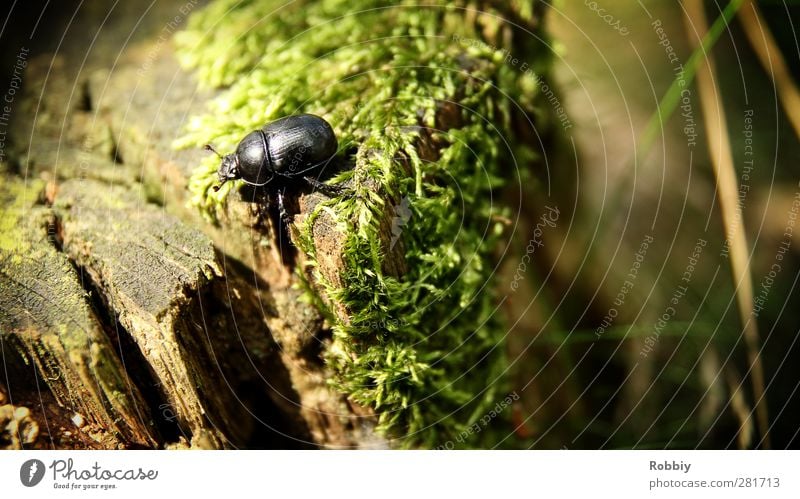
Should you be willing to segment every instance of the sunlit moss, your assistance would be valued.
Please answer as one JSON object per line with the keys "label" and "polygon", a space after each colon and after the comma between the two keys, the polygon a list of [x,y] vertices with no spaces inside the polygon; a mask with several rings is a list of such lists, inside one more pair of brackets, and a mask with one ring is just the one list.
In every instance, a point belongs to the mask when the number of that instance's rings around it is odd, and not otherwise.
{"label": "sunlit moss", "polygon": [[[524,146],[515,142],[510,120],[516,105],[530,106],[533,96],[520,90],[532,76],[504,61],[504,53],[491,43],[472,43],[491,35],[500,39],[501,13],[474,2],[437,0],[425,2],[373,0],[269,1],[220,0],[191,16],[187,29],[176,36],[181,63],[195,69],[203,86],[226,87],[210,105],[208,113],[194,118],[176,146],[197,146],[211,141],[229,151],[245,133],[284,115],[306,112],[322,115],[335,127],[342,155],[355,151],[355,167],[328,182],[346,182],[354,193],[319,205],[316,214],[326,209],[348,236],[344,248],[344,269],[339,286],[316,275],[327,297],[341,304],[351,313],[347,322],[326,310],[333,322],[334,342],[325,357],[337,376],[331,383],[359,403],[373,407],[380,416],[380,428],[409,446],[438,446],[458,436],[505,396],[503,328],[496,314],[497,300],[492,291],[493,253],[504,232],[500,221],[507,211],[495,201],[512,167],[508,158]],[[196,171],[190,183],[194,204],[213,220],[230,189],[213,192],[217,162],[210,156]],[[408,272],[398,279],[382,271],[387,243],[379,236],[387,211],[397,216]],[[456,115],[447,131],[433,131],[430,140],[440,153],[424,162],[418,149],[420,126],[437,127],[444,112]],[[318,217],[312,214],[299,229],[300,245],[314,264],[317,250],[310,232]],[[545,56],[525,54],[532,66]],[[491,440],[488,430],[470,442]],[[521,17],[532,15],[528,9],[517,12]],[[311,297],[323,309],[326,301]]]}
{"label": "sunlit moss", "polygon": [[30,242],[21,231],[21,226],[27,223],[26,216],[42,193],[43,187],[43,181],[34,180],[27,183],[19,181],[5,180],[4,188],[0,193],[0,250],[20,258],[30,249]]}

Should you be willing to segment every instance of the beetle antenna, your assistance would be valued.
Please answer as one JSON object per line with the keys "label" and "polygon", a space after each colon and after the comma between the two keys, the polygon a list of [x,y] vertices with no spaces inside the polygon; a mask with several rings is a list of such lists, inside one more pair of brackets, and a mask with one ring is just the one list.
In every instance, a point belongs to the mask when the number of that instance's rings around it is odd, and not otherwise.
{"label": "beetle antenna", "polygon": [[217,155],[221,160],[222,156],[222,155],[216,151],[216,149],[210,144],[206,144],[204,147],[205,150],[210,151]]}

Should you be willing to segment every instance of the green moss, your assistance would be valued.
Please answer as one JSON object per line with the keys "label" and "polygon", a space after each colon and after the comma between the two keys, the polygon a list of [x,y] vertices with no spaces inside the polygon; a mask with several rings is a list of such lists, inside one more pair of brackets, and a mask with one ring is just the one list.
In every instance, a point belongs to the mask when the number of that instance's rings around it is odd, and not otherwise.
{"label": "green moss", "polygon": [[[326,357],[337,375],[333,383],[357,402],[373,407],[380,416],[380,427],[409,446],[438,446],[456,437],[505,397],[503,328],[496,314],[497,299],[492,290],[493,256],[504,230],[498,221],[507,211],[495,202],[511,167],[509,148],[525,148],[514,141],[510,125],[515,106],[531,107],[534,76],[504,62],[504,53],[478,41],[484,33],[500,33],[500,19],[490,7],[481,14],[463,9],[476,3],[439,0],[426,2],[369,0],[330,0],[293,2],[221,0],[192,15],[187,30],[176,35],[181,63],[196,70],[203,85],[228,87],[211,104],[207,114],[193,118],[178,147],[193,147],[209,142],[228,152],[245,133],[281,116],[302,112],[318,113],[334,125],[343,155],[357,147],[355,167],[329,182],[347,182],[354,194],[320,204],[315,213],[328,212],[347,236],[344,246],[344,269],[339,287],[316,275],[328,298],[343,304],[350,313],[348,322],[327,311],[334,324],[334,341]],[[215,192],[217,160],[211,156],[196,171],[190,182],[193,203],[212,221],[235,183]],[[387,244],[380,236],[388,215],[399,230],[408,272],[398,279],[382,272]],[[419,124],[436,128],[442,114],[455,114],[454,128],[434,132],[431,140],[441,152],[433,160],[423,161],[418,146]],[[299,228],[300,246],[314,264],[317,251],[311,233],[318,216],[313,215]],[[487,430],[470,443],[492,441]],[[530,53],[528,63],[533,66],[545,57]],[[310,298],[323,309],[326,303],[314,295]]]}
{"label": "green moss", "polygon": [[20,181],[6,179],[0,193],[0,251],[13,253],[18,256],[23,255],[30,247],[30,242],[25,236],[25,232],[21,230],[21,226],[28,222],[28,215],[41,196],[44,186],[42,181],[36,180],[25,183]]}

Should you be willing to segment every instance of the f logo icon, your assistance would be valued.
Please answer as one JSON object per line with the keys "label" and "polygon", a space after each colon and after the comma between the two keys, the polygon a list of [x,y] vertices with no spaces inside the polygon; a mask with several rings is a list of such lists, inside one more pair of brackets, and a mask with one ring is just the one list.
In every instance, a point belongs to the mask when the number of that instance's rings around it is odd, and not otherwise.
{"label": "f logo icon", "polygon": [[43,462],[37,459],[31,459],[24,462],[20,469],[20,479],[23,485],[27,487],[33,487],[40,483],[44,476],[45,471],[45,467]]}

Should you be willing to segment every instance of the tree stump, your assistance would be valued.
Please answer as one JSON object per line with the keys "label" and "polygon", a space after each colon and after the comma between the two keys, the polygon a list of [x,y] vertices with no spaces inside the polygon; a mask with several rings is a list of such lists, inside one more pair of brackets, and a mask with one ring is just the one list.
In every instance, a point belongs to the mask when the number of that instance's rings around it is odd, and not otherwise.
{"label": "tree stump", "polygon": [[[336,288],[348,286],[343,277],[352,263],[345,251],[348,234],[333,212],[325,210],[326,196],[308,191],[294,199],[295,227],[287,232],[251,189],[232,191],[216,225],[208,223],[190,203],[189,179],[206,154],[200,148],[175,150],[173,140],[191,117],[203,113],[216,90],[200,90],[194,73],[180,69],[171,41],[158,40],[130,47],[110,69],[96,66],[78,74],[76,61],[45,55],[28,63],[25,96],[15,117],[14,161],[5,167],[8,180],[0,189],[4,208],[0,233],[0,335],[4,355],[14,360],[9,385],[0,388],[0,426],[7,420],[7,446],[102,448],[263,448],[270,447],[379,448],[393,444],[374,430],[379,423],[378,404],[367,403],[329,383],[336,375],[324,357],[336,342],[331,328],[349,324],[357,311],[336,296]],[[398,194],[365,182],[384,207],[377,214],[381,274],[401,280],[408,270],[403,239],[397,241]],[[414,129],[417,138],[406,147],[418,152],[398,159],[411,172],[415,161],[437,162],[450,146],[432,133]],[[466,123],[455,106],[444,104],[433,115],[439,131],[457,130]],[[486,69],[466,56],[458,58],[466,74]],[[539,11],[515,19],[531,29],[538,27]],[[357,152],[359,164],[382,151],[364,148]],[[38,403],[35,393],[53,394],[53,404]],[[309,222],[312,230],[305,235],[295,229]],[[454,89],[454,97],[467,93],[467,87]],[[514,9],[486,2],[510,14]],[[501,40],[507,27],[491,36]],[[475,23],[474,11],[462,14]],[[313,247],[313,260],[305,249]]]}

